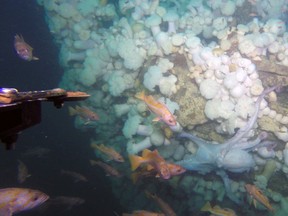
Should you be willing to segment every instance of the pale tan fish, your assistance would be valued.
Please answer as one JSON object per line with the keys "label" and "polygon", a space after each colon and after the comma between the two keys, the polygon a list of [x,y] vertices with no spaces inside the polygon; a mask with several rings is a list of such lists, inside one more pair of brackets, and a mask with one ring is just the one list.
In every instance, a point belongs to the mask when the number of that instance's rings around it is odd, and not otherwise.
{"label": "pale tan fish", "polygon": [[49,197],[49,196],[44,193],[40,191],[26,188],[3,188],[5,189],[0,189],[0,215],[3,216],[11,216],[14,214],[31,209],[40,205],[50,198]]}
{"label": "pale tan fish", "polygon": [[31,176],[28,171],[28,169],[26,165],[20,160],[18,160],[18,172],[17,179],[19,184],[20,182],[20,184],[26,181],[27,178]]}
{"label": "pale tan fish", "polygon": [[98,166],[102,168],[106,173],[106,175],[111,176],[121,177],[122,176],[118,170],[111,166],[101,161],[90,160],[90,164],[93,166],[97,165]]}

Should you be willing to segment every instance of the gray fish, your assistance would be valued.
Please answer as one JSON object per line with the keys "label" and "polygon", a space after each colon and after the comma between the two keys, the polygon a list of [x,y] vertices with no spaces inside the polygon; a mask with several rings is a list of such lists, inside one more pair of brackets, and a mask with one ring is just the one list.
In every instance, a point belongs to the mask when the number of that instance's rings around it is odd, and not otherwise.
{"label": "gray fish", "polygon": [[20,160],[18,160],[18,172],[17,179],[20,184],[26,181],[27,178],[31,176],[28,172],[28,169],[26,165]]}
{"label": "gray fish", "polygon": [[73,178],[74,182],[79,182],[81,181],[86,182],[88,181],[86,177],[83,175],[79,173],[71,171],[65,170],[61,170],[61,174],[67,175]]}
{"label": "gray fish", "polygon": [[79,197],[65,196],[58,196],[56,197],[52,199],[51,199],[49,203],[52,205],[61,205],[66,206],[66,210],[71,210],[72,208],[82,204],[86,201],[85,200]]}

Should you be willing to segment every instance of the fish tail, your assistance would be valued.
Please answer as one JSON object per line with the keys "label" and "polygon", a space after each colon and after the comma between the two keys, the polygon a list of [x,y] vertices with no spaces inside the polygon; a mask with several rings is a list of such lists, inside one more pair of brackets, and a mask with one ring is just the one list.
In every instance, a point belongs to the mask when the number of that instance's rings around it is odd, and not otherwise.
{"label": "fish tail", "polygon": [[154,193],[148,192],[150,191],[145,190],[145,193],[148,198],[155,199],[156,198],[156,194]]}
{"label": "fish tail", "polygon": [[24,40],[22,36],[23,35],[16,34],[14,37],[17,43],[18,42],[23,42]]}
{"label": "fish tail", "polygon": [[73,116],[77,114],[77,110],[70,106],[68,107],[69,115],[72,116]]}
{"label": "fish tail", "polygon": [[90,144],[90,147],[94,149],[98,149],[98,145],[97,144],[93,142],[93,143]]}
{"label": "fish tail", "polygon": [[129,159],[131,164],[131,170],[133,171],[137,169],[144,161],[145,160],[141,157],[136,155],[129,155]]}
{"label": "fish tail", "polygon": [[93,160],[89,160],[89,161],[92,166],[97,165],[98,165],[98,161]]}
{"label": "fish tail", "polygon": [[210,211],[211,210],[211,206],[210,202],[207,202],[201,209],[201,211]]}
{"label": "fish tail", "polygon": [[147,158],[145,157],[149,157],[149,153],[150,155],[152,151],[148,149],[144,149],[142,152],[142,157]]}
{"label": "fish tail", "polygon": [[139,179],[139,173],[135,172],[130,175],[132,176],[130,176],[133,183],[134,184],[136,184]]}
{"label": "fish tail", "polygon": [[137,98],[141,100],[144,100],[145,98],[145,92],[143,91],[139,92],[134,96]]}

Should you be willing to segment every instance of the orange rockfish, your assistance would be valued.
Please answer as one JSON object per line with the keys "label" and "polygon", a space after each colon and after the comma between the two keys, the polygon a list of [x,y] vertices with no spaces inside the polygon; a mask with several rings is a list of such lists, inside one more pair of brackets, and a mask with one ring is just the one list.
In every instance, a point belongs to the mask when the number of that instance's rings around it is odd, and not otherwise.
{"label": "orange rockfish", "polygon": [[171,163],[167,163],[169,171],[171,176],[174,176],[179,175],[187,171],[186,170],[186,169],[179,165]]}
{"label": "orange rockfish", "polygon": [[93,166],[96,165],[100,167],[105,171],[107,176],[114,176],[119,177],[123,176],[119,173],[120,172],[111,166],[101,161],[90,160],[90,164]]}
{"label": "orange rockfish", "polygon": [[27,61],[35,60],[39,60],[40,59],[34,56],[33,55],[33,49],[30,45],[26,43],[21,35],[15,35],[14,40],[14,47],[19,57]]}
{"label": "orange rockfish", "polygon": [[124,158],[116,151],[111,147],[104,146],[103,144],[98,145],[95,143],[91,143],[90,146],[95,149],[103,153],[109,157],[109,159],[119,162],[124,162]]}
{"label": "orange rockfish", "polygon": [[169,204],[164,201],[159,197],[155,194],[153,194],[147,191],[145,191],[146,194],[148,198],[150,198],[154,200],[157,204],[164,214],[166,216],[176,216],[176,214],[173,209],[169,206]]}
{"label": "orange rockfish", "polygon": [[[137,183],[139,180],[140,179],[148,177],[160,177],[159,173],[152,166],[148,165],[147,167],[144,167],[138,171],[132,173],[131,175],[131,179],[133,183]],[[179,175],[185,172],[187,170],[182,167],[178,165],[170,163],[167,163],[170,174],[170,176],[174,176]]]}
{"label": "orange rockfish", "polygon": [[216,216],[236,216],[235,212],[232,210],[228,208],[222,208],[217,205],[216,204],[213,208],[210,203],[211,202],[207,202],[201,209],[201,211],[207,211],[211,213]]}
{"label": "orange rockfish", "polygon": [[262,204],[268,209],[271,211],[275,211],[269,202],[268,198],[263,194],[261,190],[254,185],[248,184],[246,184],[245,187],[246,191],[248,192],[252,199],[255,207],[256,207],[256,201],[260,202]]}
{"label": "orange rockfish", "polygon": [[153,112],[157,117],[153,120],[156,121],[162,121],[168,125],[171,126],[175,126],[177,123],[175,118],[171,112],[169,110],[164,104],[160,102],[155,100],[151,95],[145,95],[145,93],[143,91],[135,95],[135,97],[145,102],[151,112]]}
{"label": "orange rockfish", "polygon": [[94,112],[92,111],[88,108],[83,106],[84,107],[76,106],[75,107],[75,108],[69,106],[68,108],[69,112],[69,115],[73,116],[76,115],[80,116],[82,119],[86,120],[86,123],[84,124],[88,124],[91,121],[95,121],[99,120],[99,116]]}
{"label": "orange rockfish", "polygon": [[129,159],[131,164],[131,170],[133,171],[137,169],[140,165],[145,164],[143,165],[148,165],[147,169],[150,170],[155,169],[159,175],[161,177],[164,179],[169,179],[171,176],[171,174],[168,166],[166,162],[160,155],[157,150],[150,151],[149,149],[144,149],[142,152],[142,158],[141,156],[133,155],[129,155]]}
{"label": "orange rockfish", "polygon": [[40,191],[36,190],[21,188],[7,188],[3,189],[0,189],[0,215],[3,216],[11,216],[15,213],[16,213],[31,209],[43,203],[50,198],[49,197],[49,196],[44,193]]}
{"label": "orange rockfish", "polygon": [[165,216],[164,214],[160,213],[156,213],[148,211],[142,210],[135,210],[137,211],[133,211],[132,214],[123,213],[122,216]]}

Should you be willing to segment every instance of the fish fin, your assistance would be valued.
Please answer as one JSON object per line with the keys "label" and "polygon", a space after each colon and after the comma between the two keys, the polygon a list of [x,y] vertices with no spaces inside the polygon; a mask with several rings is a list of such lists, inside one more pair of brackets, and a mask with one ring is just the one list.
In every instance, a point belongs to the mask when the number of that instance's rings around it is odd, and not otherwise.
{"label": "fish fin", "polygon": [[76,108],[75,110],[74,108],[70,106],[68,107],[69,115],[72,116],[73,116],[77,114]]}
{"label": "fish fin", "polygon": [[159,117],[157,117],[152,120],[153,122],[157,122],[161,121],[161,118]]}
{"label": "fish fin", "polygon": [[39,60],[39,58],[34,56],[33,55],[32,60]]}
{"label": "fish fin", "polygon": [[138,93],[134,96],[137,98],[141,100],[145,100],[145,93],[146,92],[142,91]]}
{"label": "fish fin", "polygon": [[25,42],[22,35],[20,35],[16,34],[14,37],[17,43],[18,42]]}
{"label": "fish fin", "polygon": [[12,216],[12,212],[13,213],[9,204],[7,204],[9,205],[2,208],[0,208],[0,216]]}
{"label": "fish fin", "polygon": [[98,144],[100,150],[101,149],[105,149],[106,148],[107,150],[108,146],[107,148],[102,142],[99,146]]}
{"label": "fish fin", "polygon": [[144,158],[148,157],[149,153],[150,155],[152,151],[148,149],[144,149],[142,152],[142,157]]}
{"label": "fish fin", "polygon": [[137,169],[144,161],[145,160],[141,157],[136,155],[129,155],[129,159],[131,164],[131,170],[133,171]]}
{"label": "fish fin", "polygon": [[93,141],[90,145],[91,148],[99,150],[98,149],[98,145],[94,142]]}
{"label": "fish fin", "polygon": [[158,172],[155,176],[156,178],[160,178],[160,174]]}
{"label": "fish fin", "polygon": [[253,203],[255,208],[257,208],[257,203],[256,199],[253,199]]}
{"label": "fish fin", "polygon": [[146,170],[149,171],[153,170],[155,168],[153,166],[148,164],[146,167]]}
{"label": "fish fin", "polygon": [[210,211],[212,207],[211,206],[210,202],[207,202],[201,209],[201,211]]}
{"label": "fish fin", "polygon": [[222,209],[220,206],[216,205],[213,207],[213,209],[220,210]]}
{"label": "fish fin", "polygon": [[136,184],[139,178],[139,173],[138,172],[134,172],[130,174],[132,175],[130,176],[133,183],[134,184]]}
{"label": "fish fin", "polygon": [[88,120],[83,124],[86,125],[90,124],[90,122],[92,121]]}
{"label": "fish fin", "polygon": [[89,160],[91,166],[97,165],[99,163],[95,160]]}
{"label": "fish fin", "polygon": [[[113,214],[116,216],[120,216],[117,212],[113,211]],[[124,215],[125,216],[123,213],[122,216]]]}
{"label": "fish fin", "polygon": [[154,193],[148,192],[150,191],[145,190],[145,193],[148,198],[155,199],[156,198],[156,194]]}

